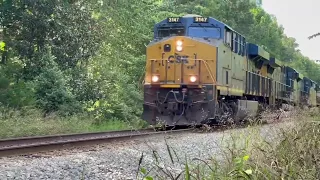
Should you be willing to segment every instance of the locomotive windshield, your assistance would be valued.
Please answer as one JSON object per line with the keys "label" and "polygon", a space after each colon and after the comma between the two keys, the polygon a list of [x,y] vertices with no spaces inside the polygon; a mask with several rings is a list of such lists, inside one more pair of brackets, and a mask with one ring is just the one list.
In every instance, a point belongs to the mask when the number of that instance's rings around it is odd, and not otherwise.
{"label": "locomotive windshield", "polygon": [[158,30],[158,37],[161,38],[172,36],[183,36],[185,35],[185,31],[184,27],[176,27],[172,28],[173,27],[169,28],[162,28]]}
{"label": "locomotive windshield", "polygon": [[208,38],[212,38],[219,39],[221,36],[220,28],[212,27],[206,27],[200,26],[202,27],[189,27],[188,37],[189,36],[193,37]]}

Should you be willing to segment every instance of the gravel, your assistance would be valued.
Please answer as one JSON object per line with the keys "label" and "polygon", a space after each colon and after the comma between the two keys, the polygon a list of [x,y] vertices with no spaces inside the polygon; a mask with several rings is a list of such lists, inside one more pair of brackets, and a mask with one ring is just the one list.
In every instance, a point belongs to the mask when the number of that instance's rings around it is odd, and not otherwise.
{"label": "gravel", "polygon": [[[198,158],[205,159],[213,156],[218,159],[222,158],[221,153],[221,146],[229,139],[232,132],[239,137],[245,137],[249,136],[248,132],[248,128],[244,129],[234,129],[221,132],[199,133],[187,133],[174,135],[162,135],[136,140],[131,140],[109,144],[99,145],[93,147],[79,148],[71,150],[57,151],[39,154],[35,154],[28,156],[24,156],[0,158],[0,180],[13,179],[87,179],[93,180],[98,179],[137,179],[136,177],[140,156],[144,153],[141,166],[149,170],[152,166],[154,159],[152,156],[152,150],[156,151],[162,159],[160,165],[172,165],[171,159],[167,150],[166,142],[175,152],[171,151],[174,157],[174,161],[179,162],[175,155],[179,156],[179,161],[183,163],[186,154],[188,158]],[[275,124],[262,126],[258,132],[269,141],[274,141],[274,133],[282,127],[285,128],[294,124],[290,121]],[[172,171],[180,172],[183,168],[182,164],[175,163],[172,167]]]}

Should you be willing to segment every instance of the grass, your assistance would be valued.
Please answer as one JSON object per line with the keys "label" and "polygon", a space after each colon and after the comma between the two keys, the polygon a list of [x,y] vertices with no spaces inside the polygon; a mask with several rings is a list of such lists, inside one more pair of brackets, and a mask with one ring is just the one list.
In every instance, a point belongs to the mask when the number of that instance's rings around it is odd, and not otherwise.
{"label": "grass", "polygon": [[136,179],[144,179],[148,180],[159,179],[193,179],[197,180],[226,179],[320,179],[320,113],[313,111],[304,112],[303,110],[295,113],[291,119],[286,121],[289,124],[281,128],[274,128],[280,124],[274,124],[262,135],[260,128],[262,126],[254,126],[238,131],[227,131],[224,137],[219,144],[221,154],[208,158],[200,157],[191,159],[187,157],[178,157],[175,152],[176,150],[172,149],[169,144],[166,144],[169,157],[170,163],[160,160],[165,158],[157,157],[157,152],[153,150],[153,164],[147,168],[143,166],[143,157],[142,155],[139,164],[139,172]]}
{"label": "grass", "polygon": [[95,120],[91,117],[87,115],[79,115],[67,117],[60,117],[52,115],[52,116],[44,118],[38,110],[32,110],[28,109],[28,111],[5,111],[0,112],[0,138],[26,137],[30,136],[51,135],[60,134],[76,133],[93,132],[115,130],[120,130],[140,128],[144,125],[140,122],[128,122],[117,120],[110,120],[97,124]]}

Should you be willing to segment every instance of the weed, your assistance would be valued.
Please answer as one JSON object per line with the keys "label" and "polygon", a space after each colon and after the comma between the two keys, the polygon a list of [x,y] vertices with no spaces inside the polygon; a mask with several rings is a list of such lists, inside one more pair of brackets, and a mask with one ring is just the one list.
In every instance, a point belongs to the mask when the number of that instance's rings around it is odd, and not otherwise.
{"label": "weed", "polygon": [[[292,123],[292,126],[288,126],[284,129],[273,127],[281,125],[279,123],[269,124],[267,131],[264,127],[264,131],[260,130],[261,124],[256,124],[247,128],[240,132],[227,134],[221,141],[219,146],[221,150],[220,154],[222,158],[215,156],[208,158],[199,158],[189,159],[185,154],[185,158],[178,157],[173,148],[166,142],[165,146],[168,152],[169,161],[163,161],[153,149],[154,159],[153,165],[148,169],[141,166],[143,156],[140,160],[139,165],[140,172],[138,178],[147,180],[160,179],[193,179],[197,180],[218,179],[315,179],[320,179],[320,113],[315,111],[308,112],[298,110],[283,115],[284,111],[280,111],[273,115],[273,119],[268,121],[278,122],[282,119],[286,119],[285,123]],[[260,123],[265,119],[271,117],[266,115],[262,116]],[[177,161],[183,158],[185,162]],[[175,168],[171,167],[176,164]]]}
{"label": "weed", "polygon": [[100,124],[95,124],[93,118],[85,114],[63,117],[52,115],[48,117],[44,118],[39,111],[35,110],[21,111],[0,111],[0,138],[24,137],[28,136],[51,135],[58,134],[79,133],[92,132],[114,130],[134,129],[143,127],[140,122],[133,122],[131,123],[115,119],[110,120],[104,122]]}

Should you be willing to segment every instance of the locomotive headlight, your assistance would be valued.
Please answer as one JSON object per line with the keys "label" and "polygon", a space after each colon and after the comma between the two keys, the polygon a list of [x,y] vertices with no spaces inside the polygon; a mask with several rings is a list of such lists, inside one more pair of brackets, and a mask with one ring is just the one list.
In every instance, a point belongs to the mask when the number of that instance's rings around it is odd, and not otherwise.
{"label": "locomotive headlight", "polygon": [[182,48],[183,42],[180,40],[179,39],[176,43],[177,47],[176,45],[176,50],[180,52],[181,51],[183,50],[183,46]]}
{"label": "locomotive headlight", "polygon": [[157,75],[153,75],[152,78],[152,82],[154,82],[154,83],[159,81],[159,76]]}
{"label": "locomotive headlight", "polygon": [[190,79],[189,77],[190,82],[194,83],[195,82],[197,81],[197,77],[195,76],[190,76]]}

